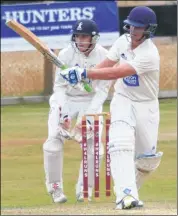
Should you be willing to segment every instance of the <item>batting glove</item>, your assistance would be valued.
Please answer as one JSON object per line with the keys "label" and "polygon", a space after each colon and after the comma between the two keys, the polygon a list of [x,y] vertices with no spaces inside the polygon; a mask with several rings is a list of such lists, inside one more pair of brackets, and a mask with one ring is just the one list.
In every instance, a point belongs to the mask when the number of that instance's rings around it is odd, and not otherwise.
{"label": "batting glove", "polygon": [[81,68],[77,66],[73,67],[65,70],[62,70],[60,73],[61,76],[70,83],[70,84],[75,85],[80,82],[86,79],[87,77],[86,69]]}

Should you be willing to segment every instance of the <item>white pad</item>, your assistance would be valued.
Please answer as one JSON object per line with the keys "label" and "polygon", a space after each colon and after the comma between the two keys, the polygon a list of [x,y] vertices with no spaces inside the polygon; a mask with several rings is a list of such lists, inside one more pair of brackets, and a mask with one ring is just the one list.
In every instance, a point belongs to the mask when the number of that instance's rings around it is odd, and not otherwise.
{"label": "white pad", "polygon": [[128,194],[132,195],[135,199],[138,199],[138,193],[136,185],[135,171],[134,156],[134,149],[135,141],[134,132],[135,134],[134,128],[127,123],[123,121],[116,121],[111,124],[110,129],[110,134],[109,150],[111,162],[110,164],[111,168],[111,172],[113,179],[115,188],[116,198],[116,203],[118,203]]}
{"label": "white pad", "polygon": [[60,103],[57,99],[58,94],[56,93],[51,96],[49,101],[50,105],[50,109],[48,119],[48,137],[59,138],[59,139],[62,137],[66,139],[70,139],[70,135],[69,130],[63,128],[65,122],[66,118],[70,121],[70,117],[68,115],[69,111],[67,102],[61,100]]}
{"label": "white pad", "polygon": [[44,168],[45,172],[46,184],[48,192],[51,192],[51,183],[57,183],[57,182],[61,185],[62,185],[62,181],[63,163],[63,144],[61,140],[60,139],[48,138],[46,142],[43,144],[44,162]]}
{"label": "white pad", "polygon": [[140,156],[136,158],[135,162],[136,170],[136,181],[138,190],[139,190],[144,181],[149,175],[151,173],[157,169],[160,164],[162,155],[163,155],[163,152],[158,152],[158,153],[150,155],[140,155]]}
{"label": "white pad", "polygon": [[135,154],[131,151],[116,151],[118,152],[113,152],[110,154],[111,162],[110,164],[111,168],[111,173],[113,178],[116,198],[116,203],[118,203],[128,194],[132,195],[135,199],[138,199],[138,191],[137,191],[135,175],[134,166],[133,154]]}
{"label": "white pad", "polygon": [[134,128],[127,123],[123,121],[115,121],[110,125],[109,138],[110,136],[109,147],[109,153],[119,151],[121,150],[125,151],[130,150],[134,151],[135,147],[135,135],[134,137],[135,132]]}

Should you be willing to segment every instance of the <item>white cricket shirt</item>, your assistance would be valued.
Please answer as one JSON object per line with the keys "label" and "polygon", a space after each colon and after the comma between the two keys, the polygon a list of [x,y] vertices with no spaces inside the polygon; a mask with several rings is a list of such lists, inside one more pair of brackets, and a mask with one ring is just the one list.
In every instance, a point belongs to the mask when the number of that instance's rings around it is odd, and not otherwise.
{"label": "white cricket shirt", "polygon": [[[91,51],[88,57],[86,57],[83,53],[77,52],[76,51],[71,44],[66,48],[64,49],[59,52],[58,58],[62,61],[69,67],[73,67],[77,65],[81,67],[82,68],[92,68],[94,67],[106,58],[108,51],[100,45],[96,44],[95,48]],[[97,90],[104,87],[108,88],[108,87],[111,83],[111,81],[105,80],[96,80],[92,81],[92,84],[93,92],[90,93],[83,91],[74,88],[69,84],[61,77],[60,73],[61,69],[57,68],[55,77],[54,88],[53,87],[54,92],[61,91],[61,87],[64,86],[66,87],[65,93],[69,96],[74,97],[79,96],[77,97],[89,96],[93,97]]]}
{"label": "white cricket shirt", "polygon": [[159,88],[160,63],[160,57],[157,49],[151,39],[147,39],[141,44],[133,50],[130,49],[130,42],[127,38],[125,34],[118,38],[110,49],[107,56],[110,60],[119,62],[121,63],[126,62],[134,68],[136,72],[134,75],[118,79],[115,84],[114,89],[115,87],[115,92],[123,95],[129,98],[134,101],[147,101],[154,100],[158,98]]}

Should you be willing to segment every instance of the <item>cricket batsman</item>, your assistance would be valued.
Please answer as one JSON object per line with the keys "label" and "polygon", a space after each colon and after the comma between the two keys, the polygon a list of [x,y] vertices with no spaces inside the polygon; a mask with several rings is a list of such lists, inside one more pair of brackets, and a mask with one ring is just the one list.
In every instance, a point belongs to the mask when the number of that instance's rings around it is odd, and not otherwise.
{"label": "cricket batsman", "polygon": [[163,152],[157,152],[157,144],[159,123],[160,119],[159,112],[159,103],[158,99],[159,87],[160,65],[160,57],[158,51],[151,38],[154,36],[157,25],[157,20],[155,12],[151,8],[143,6],[139,6],[132,9],[124,23],[125,34],[121,35],[115,42],[104,60],[94,68],[82,68],[74,67],[61,72],[61,76],[71,84],[76,84],[82,80],[88,79],[97,80],[117,80],[115,86],[115,92],[110,106],[111,118],[109,151],[111,160],[110,166],[113,179],[116,197],[116,209],[128,209],[136,207],[140,205],[138,192],[146,177],[158,168]]}
{"label": "cricket batsman", "polygon": [[[48,120],[48,137],[43,145],[44,161],[44,166],[47,190],[55,203],[63,203],[67,201],[67,197],[64,193],[63,184],[63,146],[66,139],[74,138],[80,144],[82,140],[81,127],[82,116],[85,114],[94,114],[102,112],[102,107],[108,95],[109,90],[112,81],[107,80],[103,80],[90,81],[88,78],[87,82],[91,88],[91,92],[87,92],[80,83],[76,86],[72,86],[60,76],[61,70],[59,67],[56,71],[54,86],[54,92],[50,98],[49,102],[50,106],[50,110]],[[62,61],[69,67],[77,66],[83,68],[91,68],[98,64],[106,58],[108,51],[97,43],[99,36],[98,28],[95,22],[91,20],[86,19],[75,22],[77,23],[73,27],[73,31],[70,44],[60,52],[58,58]],[[88,140],[87,144],[88,146],[88,184],[89,200],[91,200],[92,194],[92,190],[94,186],[94,157],[92,125],[93,124],[92,119],[87,118]],[[83,201],[83,165],[81,160],[78,180],[76,186],[76,195],[77,201]],[[100,165],[101,163],[104,153],[103,144],[101,143],[102,125],[102,116],[100,119],[100,127],[99,160]],[[71,126],[71,122],[73,119],[77,119],[76,124],[71,133],[70,134]]]}

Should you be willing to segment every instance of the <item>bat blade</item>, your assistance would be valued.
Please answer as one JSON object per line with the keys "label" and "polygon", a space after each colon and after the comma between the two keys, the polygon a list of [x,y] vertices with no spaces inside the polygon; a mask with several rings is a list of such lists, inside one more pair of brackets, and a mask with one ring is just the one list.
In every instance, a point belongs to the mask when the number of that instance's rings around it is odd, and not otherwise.
{"label": "bat blade", "polygon": [[48,59],[58,67],[64,69],[66,68],[63,62],[60,61],[52,50],[50,50],[46,44],[42,41],[32,32],[27,28],[21,24],[14,20],[8,20],[6,23],[7,26],[13,30],[18,34],[25,39],[39,51]]}
{"label": "bat blade", "polygon": [[[63,70],[67,68],[67,67],[62,61],[58,59],[54,52],[50,49],[49,49],[47,45],[43,42],[32,32],[27,28],[21,24],[14,20],[8,20],[6,23],[7,26],[13,30],[18,34],[25,39],[39,51],[48,59],[58,67],[62,69]],[[86,92],[91,92],[92,90],[91,86],[83,81],[82,82],[82,88],[84,88]],[[77,85],[80,86],[81,84]]]}

